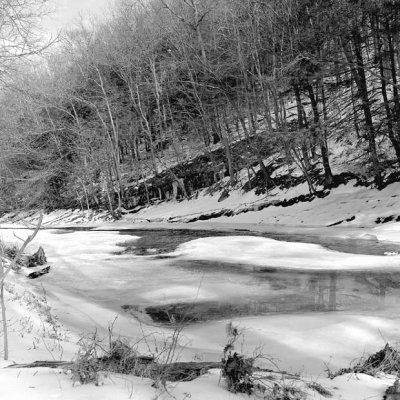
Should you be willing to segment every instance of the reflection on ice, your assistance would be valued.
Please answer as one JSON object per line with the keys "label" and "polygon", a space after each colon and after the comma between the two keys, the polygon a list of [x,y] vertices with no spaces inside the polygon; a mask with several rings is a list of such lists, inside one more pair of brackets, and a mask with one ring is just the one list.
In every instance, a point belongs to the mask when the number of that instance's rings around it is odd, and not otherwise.
{"label": "reflection on ice", "polygon": [[[247,271],[246,278],[242,282],[247,291],[236,290],[221,292],[210,291],[213,276],[220,276],[214,271],[209,274],[205,274],[206,264],[202,262],[198,272],[203,271],[203,281],[201,294],[195,295],[193,285],[191,290],[174,287],[162,289],[152,292],[154,301],[153,305],[145,307],[138,304],[124,304],[124,309],[139,319],[143,317],[144,310],[151,317],[154,322],[165,323],[178,322],[197,323],[202,321],[228,319],[249,316],[296,313],[301,314],[313,312],[330,312],[334,311],[362,313],[397,309],[400,292],[400,273],[390,273],[376,274],[369,272],[300,273],[291,271],[262,273],[258,272],[252,273]],[[229,280],[234,278],[234,274],[226,272],[226,284],[229,288]],[[234,280],[240,280],[239,273]],[[182,268],[190,268],[183,263]],[[194,261],[192,267],[197,266]]]}

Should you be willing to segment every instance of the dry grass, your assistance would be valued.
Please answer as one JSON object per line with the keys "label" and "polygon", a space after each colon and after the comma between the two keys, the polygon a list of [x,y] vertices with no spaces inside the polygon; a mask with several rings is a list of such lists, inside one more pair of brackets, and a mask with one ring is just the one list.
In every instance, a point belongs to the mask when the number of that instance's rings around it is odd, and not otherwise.
{"label": "dry grass", "polygon": [[347,368],[343,368],[334,373],[328,371],[328,376],[331,378],[349,373],[362,373],[374,376],[380,373],[383,373],[397,375],[400,373],[400,354],[398,350],[392,347],[387,342],[385,347],[381,350],[371,355],[363,357],[353,366]]}

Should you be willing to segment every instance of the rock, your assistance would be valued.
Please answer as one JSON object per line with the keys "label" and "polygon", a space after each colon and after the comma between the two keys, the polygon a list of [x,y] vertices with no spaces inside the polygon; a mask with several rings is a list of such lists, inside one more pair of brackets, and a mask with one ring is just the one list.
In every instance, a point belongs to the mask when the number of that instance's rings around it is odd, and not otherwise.
{"label": "rock", "polygon": [[47,259],[46,258],[45,253],[42,247],[40,246],[36,253],[35,253],[32,255],[27,257],[27,267],[30,268],[40,265],[43,265],[47,263]]}
{"label": "rock", "polygon": [[41,270],[33,272],[27,275],[28,278],[31,279],[35,279],[45,274],[49,273],[50,269],[50,266],[48,266],[46,267],[41,269]]}
{"label": "rock", "polygon": [[218,200],[218,202],[222,202],[223,201],[229,197],[229,191],[226,189],[224,189],[221,194]]}
{"label": "rock", "polygon": [[339,225],[343,223],[345,221],[343,220],[339,220],[339,221],[332,223],[328,225],[327,226],[327,227],[331,227]]}
{"label": "rock", "polygon": [[400,384],[399,379],[397,379],[392,386],[387,389],[385,393],[384,400],[400,400]]}

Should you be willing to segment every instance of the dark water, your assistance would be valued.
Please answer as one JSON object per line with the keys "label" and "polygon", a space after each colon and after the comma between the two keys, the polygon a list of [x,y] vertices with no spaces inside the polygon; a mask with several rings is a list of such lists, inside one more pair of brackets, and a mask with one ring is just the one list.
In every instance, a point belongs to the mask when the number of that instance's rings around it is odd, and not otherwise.
{"label": "dark water", "polygon": [[140,236],[140,239],[123,244],[124,252],[129,252],[138,255],[145,255],[169,253],[175,250],[180,244],[200,238],[209,237],[232,236],[253,236],[264,237],[282,241],[308,243],[319,244],[329,249],[346,253],[373,255],[384,255],[385,252],[392,251],[398,251],[400,254],[400,244],[361,239],[348,239],[334,238],[314,235],[252,232],[247,230],[239,231],[219,231],[172,229],[174,230],[161,229],[156,230],[126,230],[118,232],[122,235],[133,235]]}
{"label": "dark water", "polygon": [[[121,254],[134,254],[147,261],[149,268],[156,268],[155,273],[162,277],[161,290],[164,285],[187,285],[202,280],[201,287],[217,294],[209,299],[199,299],[176,301],[141,301],[121,292],[119,296],[115,294],[109,302],[140,319],[145,315],[158,323],[186,322],[191,323],[253,315],[261,315],[318,312],[354,312],[364,313],[389,312],[400,313],[400,272],[386,272],[358,271],[354,272],[338,271],[334,272],[325,270],[316,272],[285,270],[274,268],[254,268],[230,263],[199,260],[185,260],[163,256],[163,254],[172,252],[182,243],[202,237],[234,236],[238,235],[266,237],[293,242],[314,243],[339,252],[373,255],[382,255],[388,251],[400,251],[400,245],[391,243],[378,242],[367,240],[341,239],[295,234],[297,235],[255,233],[247,231],[235,231],[223,232],[195,230],[130,230],[120,232],[121,236],[126,234],[140,236],[139,240],[127,241],[122,244]],[[134,278],[136,286],[140,288],[140,275],[136,272],[133,278],[127,275],[127,281]]]}
{"label": "dark water", "polygon": [[[146,306],[138,304],[124,304],[123,309],[137,317],[146,312],[154,322],[166,323],[181,322],[200,322],[210,320],[227,319],[252,315],[262,315],[316,312],[331,312],[372,313],[393,311],[396,315],[400,310],[400,273],[349,272],[323,272],[263,271],[253,272],[241,269],[230,264],[196,261],[174,261],[174,268],[181,268],[181,273],[202,276],[202,287],[207,288],[224,279],[226,280],[219,294],[219,299],[168,302]],[[235,284],[240,285],[239,290]]]}

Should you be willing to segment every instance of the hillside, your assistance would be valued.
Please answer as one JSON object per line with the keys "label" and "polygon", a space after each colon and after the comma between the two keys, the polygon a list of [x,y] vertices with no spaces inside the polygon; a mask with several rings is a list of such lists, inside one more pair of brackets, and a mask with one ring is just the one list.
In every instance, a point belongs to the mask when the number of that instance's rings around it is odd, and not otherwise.
{"label": "hillside", "polygon": [[64,208],[78,208],[82,210],[108,210],[115,219],[121,212],[162,200],[194,197],[207,188],[212,192],[222,189],[244,194],[254,191],[258,195],[305,185],[308,190],[298,189],[300,194],[322,197],[324,192],[350,179],[381,189],[398,178],[400,155],[400,100],[398,89],[399,8],[396,2],[353,2],[289,1],[284,4],[273,1],[262,4],[251,2],[155,0],[148,4],[118,3],[108,21],[70,31],[45,57],[44,65],[29,69],[21,65],[10,72],[10,84],[4,86],[0,102],[3,160],[0,166],[2,199],[0,210],[6,212],[21,209],[44,208],[48,211]]}

